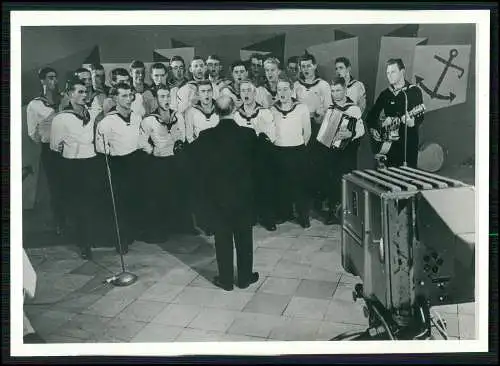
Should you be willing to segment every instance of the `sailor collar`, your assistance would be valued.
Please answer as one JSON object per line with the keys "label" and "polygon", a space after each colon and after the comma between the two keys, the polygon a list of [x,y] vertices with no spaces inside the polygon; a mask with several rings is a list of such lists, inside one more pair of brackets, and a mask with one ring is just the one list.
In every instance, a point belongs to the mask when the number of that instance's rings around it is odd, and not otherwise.
{"label": "sailor collar", "polygon": [[263,86],[271,95],[273,98],[276,97],[277,93],[277,90],[275,91],[272,90],[270,86],[268,81],[266,79],[266,81]]}
{"label": "sailor collar", "polygon": [[351,79],[347,84],[346,87],[349,88],[355,84],[355,83],[359,81],[355,79]]}
{"label": "sailor collar", "polygon": [[123,121],[124,121],[127,126],[129,126],[131,123],[131,117],[132,113],[128,114],[130,115],[126,117],[121,114],[116,110],[116,106],[115,106],[107,113],[107,117],[109,115],[116,115]]}
{"label": "sailor collar", "polygon": [[90,121],[90,114],[87,108],[83,108],[83,115],[74,110],[71,104],[70,104],[61,111],[61,113],[68,113],[73,115],[83,122],[83,126],[87,125]]}
{"label": "sailor collar", "polygon": [[162,125],[167,127],[167,128],[170,133],[171,128],[178,122],[178,119],[176,114],[174,110],[170,109],[169,108],[170,118],[168,122],[164,122],[161,117],[160,109],[158,108],[150,114],[145,117],[151,117],[149,116],[155,117],[158,122]]}
{"label": "sailor collar", "polygon": [[273,106],[281,115],[282,113],[283,118],[286,118],[288,114],[289,114],[294,111],[299,104],[300,104],[296,99],[292,98],[292,105],[290,110],[286,111],[285,112],[282,108],[281,110],[281,101],[276,102]]}
{"label": "sailor collar", "polygon": [[201,101],[199,101],[192,107],[198,110],[204,115],[207,120],[211,118],[211,117],[215,112],[215,100],[212,100],[212,108],[210,112],[211,113],[206,113],[203,109],[201,105]]}
{"label": "sailor collar", "polygon": [[35,98],[34,99],[42,102],[44,106],[48,107],[49,108],[54,108],[56,107],[56,103],[50,103],[48,99],[43,95]]}
{"label": "sailor collar", "polygon": [[248,122],[249,122],[253,119],[256,118],[260,111],[263,107],[258,103],[256,103],[256,105],[255,109],[252,114],[253,115],[248,116],[245,111],[244,109],[244,105],[241,106],[238,110],[239,115]]}
{"label": "sailor collar", "polygon": [[240,92],[236,89],[234,85],[234,81],[231,81],[227,83],[226,84],[225,88],[226,86],[239,100],[240,98]]}
{"label": "sailor collar", "polygon": [[320,78],[316,78],[312,83],[306,83],[304,79],[299,78],[298,81],[298,82],[306,88],[306,90],[308,90],[313,87],[317,85],[321,80]]}
{"label": "sailor collar", "polygon": [[343,105],[342,106],[334,102],[333,103],[329,108],[330,109],[337,109],[343,112],[345,112],[351,107],[355,105],[351,98],[347,97],[346,98],[346,103]]}

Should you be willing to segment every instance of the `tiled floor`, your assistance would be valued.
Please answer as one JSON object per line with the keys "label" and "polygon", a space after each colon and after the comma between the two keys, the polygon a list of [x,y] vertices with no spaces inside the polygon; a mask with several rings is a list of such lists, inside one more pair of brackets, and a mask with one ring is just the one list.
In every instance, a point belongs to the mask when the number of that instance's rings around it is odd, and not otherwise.
{"label": "tiled floor", "polygon": [[[254,269],[260,273],[260,280],[248,288],[227,292],[215,287],[209,280],[217,273],[213,238],[202,237],[178,237],[161,244],[134,243],[125,259],[129,271],[139,275],[139,280],[130,287],[115,287],[103,284],[103,280],[120,270],[120,261],[112,247],[94,249],[94,261],[86,262],[79,258],[73,245],[58,243],[26,249],[38,274],[37,297],[24,307],[35,329],[49,342],[130,342],[211,341],[291,341],[328,340],[343,332],[364,330],[368,323],[363,314],[361,301],[354,303],[352,299],[352,287],[361,280],[345,273],[341,267],[339,226],[326,226],[313,219],[311,229],[304,230],[294,223],[281,224],[276,232],[270,233],[259,227],[254,227]],[[447,322],[449,335],[454,339],[474,339],[474,304],[443,307],[440,312]]]}

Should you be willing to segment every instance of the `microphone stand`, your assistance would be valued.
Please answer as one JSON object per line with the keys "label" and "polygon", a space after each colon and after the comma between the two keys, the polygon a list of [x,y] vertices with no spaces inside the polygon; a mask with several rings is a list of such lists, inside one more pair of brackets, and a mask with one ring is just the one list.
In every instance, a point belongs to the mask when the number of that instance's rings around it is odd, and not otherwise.
{"label": "microphone stand", "polygon": [[406,167],[407,167],[407,137],[408,121],[409,117],[408,112],[408,97],[405,90],[403,90],[403,91],[405,98],[405,124],[404,143],[404,157],[403,166]]}
{"label": "microphone stand", "polygon": [[114,216],[115,226],[117,237],[122,270],[122,272],[107,278],[104,282],[113,284],[113,285],[122,287],[131,285],[137,281],[138,276],[125,270],[125,267],[122,248],[120,232],[116,208],[112,181],[111,172],[108,160],[108,154],[106,151],[107,143],[104,139],[105,161],[108,179],[110,187],[111,196]]}

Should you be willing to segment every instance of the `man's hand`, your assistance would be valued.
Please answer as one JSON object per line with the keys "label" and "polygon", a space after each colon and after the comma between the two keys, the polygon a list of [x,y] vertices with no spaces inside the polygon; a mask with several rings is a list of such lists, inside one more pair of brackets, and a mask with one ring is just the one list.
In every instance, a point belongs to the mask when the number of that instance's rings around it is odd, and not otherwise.
{"label": "man's hand", "polygon": [[381,141],[381,137],[379,132],[375,129],[374,128],[370,129],[370,132],[372,136],[375,141],[379,142]]}
{"label": "man's hand", "polygon": [[383,121],[382,126],[383,127],[387,127],[391,125],[393,121],[394,120],[390,117],[388,117]]}
{"label": "man's hand", "polygon": [[351,132],[347,130],[342,130],[338,133],[337,137],[342,140],[351,138],[353,136],[352,132]]}
{"label": "man's hand", "polygon": [[415,126],[415,122],[414,118],[410,118],[408,114],[405,119],[405,123],[406,123],[408,127],[413,127]]}

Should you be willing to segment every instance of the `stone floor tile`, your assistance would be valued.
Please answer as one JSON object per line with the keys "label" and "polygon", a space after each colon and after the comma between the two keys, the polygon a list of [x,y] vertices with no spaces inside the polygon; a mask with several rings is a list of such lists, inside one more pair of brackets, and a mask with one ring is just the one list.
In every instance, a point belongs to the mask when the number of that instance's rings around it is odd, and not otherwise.
{"label": "stone floor tile", "polygon": [[291,295],[277,295],[265,293],[256,293],[246,305],[243,309],[243,312],[247,312],[264,314],[273,315],[281,315],[287,306],[290,301],[292,297]]}
{"label": "stone floor tile", "polygon": [[184,329],[183,327],[168,326],[166,325],[155,323],[149,323],[136,334],[131,340],[131,342],[159,343],[169,342],[173,342],[177,337]]}
{"label": "stone floor tile", "polygon": [[320,341],[328,341],[335,337],[339,336],[345,333],[352,334],[356,332],[362,332],[366,330],[367,326],[351,324],[343,323],[335,323],[327,321],[323,321],[319,327],[318,331],[315,337],[315,340]]}
{"label": "stone floor tile", "polygon": [[212,302],[214,297],[219,295],[223,290],[218,290],[202,288],[198,287],[185,287],[183,291],[172,301],[172,303],[193,305],[197,305],[204,306]]}
{"label": "stone floor tile", "polygon": [[280,260],[273,272],[273,276],[277,277],[288,278],[300,279],[304,278],[311,271],[311,267],[307,265],[297,264],[293,262],[285,260]]}
{"label": "stone floor tile", "polygon": [[76,314],[67,311],[57,310],[48,310],[39,316],[30,318],[30,322],[32,326],[40,335],[45,336],[50,334],[56,331],[60,327],[72,319],[75,318]]}
{"label": "stone floor tile", "polygon": [[198,273],[188,267],[182,267],[178,268],[175,268],[171,270],[163,277],[158,282],[164,282],[168,284],[182,286],[188,285],[191,282],[198,276]]}
{"label": "stone floor tile", "polygon": [[86,294],[75,292],[68,295],[65,300],[58,303],[54,305],[54,308],[59,309],[65,311],[76,313],[80,313],[95,303],[103,297],[103,295],[95,294]]}
{"label": "stone floor tile", "polygon": [[338,284],[337,282],[302,279],[300,284],[294,296],[320,299],[331,299]]}
{"label": "stone floor tile", "polygon": [[228,292],[222,291],[218,295],[213,298],[211,302],[205,304],[205,306],[213,308],[229,310],[238,311],[242,311],[242,310],[254,296],[254,293],[250,292],[244,292],[232,291]]}
{"label": "stone floor tile", "polygon": [[222,310],[211,308],[203,308],[199,313],[193,320],[189,325],[189,328],[205,330],[210,331],[214,331],[225,332],[233,322],[238,312],[227,310]]}
{"label": "stone floor tile", "polygon": [[319,328],[322,323],[321,321],[307,320],[290,318],[272,330],[268,338],[273,340],[292,341],[312,341],[316,340],[316,336]]}
{"label": "stone floor tile", "polygon": [[113,317],[117,315],[130,304],[134,301],[133,299],[123,298],[119,298],[111,296],[106,295],[83,311],[83,313],[97,315],[107,317]]}
{"label": "stone floor tile", "polygon": [[56,333],[52,333],[45,337],[44,338],[47,344],[57,344],[76,343],[85,343],[85,340],[77,338],[61,335]]}
{"label": "stone floor tile", "polygon": [[353,276],[352,274],[348,273],[343,270],[339,271],[337,273],[340,279],[340,283],[342,283],[350,285],[354,285],[363,282],[359,276]]}
{"label": "stone floor tile", "polygon": [[445,313],[449,314],[458,315],[458,305],[456,304],[450,304],[452,305],[447,305],[433,306],[432,309],[440,313],[440,314]]}
{"label": "stone floor tile", "polygon": [[186,287],[184,286],[174,285],[168,284],[164,282],[158,282],[145,291],[139,296],[138,300],[146,300],[159,301],[163,302],[168,303],[174,300]]}
{"label": "stone floor tile", "polygon": [[363,304],[359,301],[355,303],[353,301],[333,300],[329,304],[324,320],[336,323],[346,323],[359,325],[368,326],[368,320],[364,316],[363,309]]}
{"label": "stone floor tile", "polygon": [[111,289],[107,295],[109,297],[128,299],[134,300],[137,299],[149,289],[157,283],[152,280],[145,280],[144,278],[140,278],[137,282],[131,285],[122,287],[117,286]]}
{"label": "stone floor tile", "polygon": [[259,289],[258,292],[260,292],[278,295],[293,295],[296,291],[300,283],[300,279],[296,279],[273,277],[267,277],[263,284]]}
{"label": "stone floor tile", "polygon": [[138,334],[147,324],[146,322],[120,318],[115,318],[106,323],[106,327],[101,334],[97,334],[94,338],[97,342],[104,342],[113,341],[124,342],[128,342]]}
{"label": "stone floor tile", "polygon": [[227,331],[228,334],[254,336],[263,338],[267,338],[272,330],[273,329],[281,324],[285,321],[282,317],[263,314],[249,313],[239,313],[232,324]]}
{"label": "stone floor tile", "polygon": [[287,317],[302,318],[317,320],[323,320],[325,314],[328,308],[329,304],[329,300],[306,298],[302,297],[294,296],[291,300],[286,309],[283,315]]}
{"label": "stone floor tile", "polygon": [[203,274],[199,274],[188,286],[193,287],[199,287],[213,289],[217,289],[218,287],[213,284],[212,281],[213,277],[217,275],[217,271],[212,271],[214,272],[204,272]]}
{"label": "stone floor tile", "polygon": [[175,342],[218,342],[224,337],[224,333],[222,332],[209,331],[200,329],[194,329],[186,328],[181,332],[175,340]]}
{"label": "stone floor tile", "polygon": [[162,324],[170,326],[187,327],[201,311],[202,307],[197,305],[175,304],[168,304],[160,313],[153,318],[151,322],[156,323]]}
{"label": "stone floor tile", "polygon": [[288,239],[290,238],[276,236],[274,237],[267,238],[263,240],[262,240],[257,243],[257,247],[262,248],[268,248],[282,250],[286,250],[290,248],[293,243]]}
{"label": "stone floor tile", "polygon": [[144,322],[149,322],[163,310],[167,305],[167,303],[154,301],[144,300],[136,300],[121,311],[117,316],[117,318]]}
{"label": "stone floor tile", "polygon": [[353,297],[352,294],[354,289],[354,285],[339,283],[333,295],[333,300],[341,300],[349,302],[350,301],[354,303]]}
{"label": "stone floor tile", "polygon": [[272,267],[276,266],[282,257],[284,255],[285,251],[279,249],[265,248],[261,247],[257,247],[254,252],[254,266],[257,267],[259,266],[264,267]]}
{"label": "stone floor tile", "polygon": [[72,318],[71,320],[59,327],[55,333],[66,336],[88,340],[89,339],[95,339],[95,337],[104,332],[107,328],[107,323],[112,319],[110,318],[96,315],[86,314],[79,314]]}

